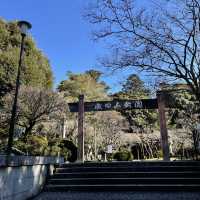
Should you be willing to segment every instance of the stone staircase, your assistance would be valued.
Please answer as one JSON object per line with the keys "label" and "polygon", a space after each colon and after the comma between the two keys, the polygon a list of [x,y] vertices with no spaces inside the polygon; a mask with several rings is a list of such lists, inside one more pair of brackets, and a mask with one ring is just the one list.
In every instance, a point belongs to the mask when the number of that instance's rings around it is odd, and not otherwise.
{"label": "stone staircase", "polygon": [[118,162],[96,163],[86,163],[64,164],[55,169],[55,174],[48,178],[47,183],[44,189],[46,191],[195,191],[200,190],[200,162],[192,161],[179,161],[167,162],[161,161],[157,162],[151,161],[153,162]]}

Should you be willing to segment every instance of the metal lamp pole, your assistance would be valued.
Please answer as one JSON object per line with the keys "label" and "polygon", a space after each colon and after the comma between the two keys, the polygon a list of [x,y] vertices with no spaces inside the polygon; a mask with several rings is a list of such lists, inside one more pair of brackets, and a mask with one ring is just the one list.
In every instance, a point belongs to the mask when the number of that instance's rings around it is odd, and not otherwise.
{"label": "metal lamp pole", "polygon": [[16,82],[15,93],[14,100],[12,108],[10,123],[9,131],[9,135],[7,149],[7,154],[10,155],[12,151],[13,142],[14,132],[15,125],[16,119],[17,103],[19,90],[20,86],[20,79],[22,63],[23,59],[24,51],[24,43],[27,32],[27,30],[31,28],[32,27],[30,23],[25,21],[19,21],[18,24],[19,27],[21,32],[21,40],[20,55],[19,59],[17,75]]}

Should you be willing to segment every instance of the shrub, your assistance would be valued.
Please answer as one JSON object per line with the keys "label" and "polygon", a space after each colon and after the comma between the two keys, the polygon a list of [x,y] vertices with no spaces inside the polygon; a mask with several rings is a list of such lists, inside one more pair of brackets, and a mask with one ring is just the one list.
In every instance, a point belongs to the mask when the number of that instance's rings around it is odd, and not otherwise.
{"label": "shrub", "polygon": [[45,151],[45,150],[48,146],[48,142],[46,137],[38,135],[31,135],[27,137],[27,141],[25,143],[23,139],[21,141],[20,139],[16,141],[15,140],[14,146],[25,153],[27,153],[34,156],[44,155]]}
{"label": "shrub", "polygon": [[118,161],[128,161],[133,160],[133,158],[132,153],[126,150],[122,150],[124,151],[120,151],[115,153],[113,158]]}
{"label": "shrub", "polygon": [[28,149],[28,152],[32,154],[33,155],[44,155],[44,152],[48,145],[48,141],[46,137],[38,135],[33,135],[28,138],[29,142],[28,142],[30,145]]}
{"label": "shrub", "polygon": [[163,156],[163,154],[162,150],[158,150],[156,154],[157,158],[162,158]]}
{"label": "shrub", "polygon": [[61,156],[64,156],[66,160],[68,160],[70,162],[75,162],[77,159],[77,148],[72,141],[66,140],[62,140],[59,146],[61,149]]}

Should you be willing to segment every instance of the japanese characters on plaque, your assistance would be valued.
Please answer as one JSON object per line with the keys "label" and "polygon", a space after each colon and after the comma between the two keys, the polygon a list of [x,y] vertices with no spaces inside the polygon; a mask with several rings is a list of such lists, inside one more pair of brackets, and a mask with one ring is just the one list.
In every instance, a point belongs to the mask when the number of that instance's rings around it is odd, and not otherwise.
{"label": "japanese characters on plaque", "polygon": [[139,109],[143,108],[143,102],[140,100],[136,100],[134,101],[116,101],[110,102],[104,103],[106,102],[99,102],[94,104],[94,111],[105,110],[112,110],[129,109]]}

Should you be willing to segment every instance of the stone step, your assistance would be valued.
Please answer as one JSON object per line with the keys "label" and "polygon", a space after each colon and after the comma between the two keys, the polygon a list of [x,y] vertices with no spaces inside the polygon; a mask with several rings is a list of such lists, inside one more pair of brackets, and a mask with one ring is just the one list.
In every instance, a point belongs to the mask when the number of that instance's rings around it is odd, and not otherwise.
{"label": "stone step", "polygon": [[193,171],[198,171],[200,168],[199,166],[111,166],[113,167],[107,166],[103,166],[99,167],[79,167],[71,168],[73,167],[60,168],[56,168],[56,173],[60,173],[79,172],[118,172],[128,172],[126,171],[135,172],[157,172],[155,171],[162,172],[167,172]]}
{"label": "stone step", "polygon": [[129,172],[131,171],[125,172],[114,172],[111,171],[107,172],[82,172],[64,173],[57,173],[51,176],[51,178],[59,179],[60,178],[113,178],[111,177],[120,178],[137,178],[142,177],[140,178],[147,177],[155,177],[166,178],[164,177],[174,178],[178,177],[180,178],[182,177],[187,178],[191,178],[200,177],[200,171],[191,171],[173,172]]}
{"label": "stone step", "polygon": [[69,163],[63,164],[60,166],[65,168],[66,167],[68,168],[73,167],[71,168],[80,167],[99,167],[108,166],[106,167],[113,166],[126,166],[124,167],[133,166],[169,166],[200,166],[200,161],[119,161],[113,161],[111,162],[94,162],[76,163]]}
{"label": "stone step", "polygon": [[155,184],[161,184],[159,185],[166,184],[188,184],[186,183],[195,184],[200,184],[200,178],[80,178],[66,179],[62,178],[64,179],[50,179],[48,182],[48,184],[62,185],[82,185],[86,184],[93,185],[109,184],[116,185],[121,184],[119,185],[126,184],[150,184],[148,185]]}
{"label": "stone step", "polygon": [[200,185],[198,184],[162,184],[164,185],[156,184],[125,184],[119,185],[121,184],[116,185],[110,184],[103,184],[97,185],[89,184],[85,184],[83,185],[47,185],[44,189],[44,191],[49,191],[53,192],[60,191],[158,191],[199,191],[200,189]]}

